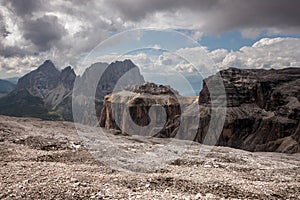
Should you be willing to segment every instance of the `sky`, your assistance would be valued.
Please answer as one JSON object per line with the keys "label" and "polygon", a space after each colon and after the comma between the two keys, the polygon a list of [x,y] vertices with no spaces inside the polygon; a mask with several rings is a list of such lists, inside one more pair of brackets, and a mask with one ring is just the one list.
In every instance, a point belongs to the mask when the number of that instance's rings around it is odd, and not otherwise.
{"label": "sky", "polygon": [[[205,72],[218,70],[230,67],[275,69],[287,67],[300,67],[300,0],[253,0],[249,1],[233,0],[87,0],[83,3],[79,0],[55,0],[51,1],[41,0],[0,0],[0,78],[16,76],[20,76],[36,68],[47,59],[51,59],[58,68],[63,68],[69,65],[75,68],[76,72],[80,73],[89,62],[96,61],[109,62],[114,57],[129,57],[138,65],[144,66],[143,70],[149,74],[163,68],[163,73],[171,73],[174,69],[185,74],[195,74],[195,66],[201,68],[201,72],[205,77]],[[129,31],[139,29],[171,30],[184,35],[190,40],[196,41],[197,43],[182,42],[175,34],[166,38],[165,31],[153,32]],[[131,33],[137,41],[136,47],[152,48],[152,50],[125,52],[129,49],[134,50],[134,45],[128,37]],[[200,60],[208,58],[213,61],[209,63]],[[164,46],[168,47],[169,51],[165,51]]]}

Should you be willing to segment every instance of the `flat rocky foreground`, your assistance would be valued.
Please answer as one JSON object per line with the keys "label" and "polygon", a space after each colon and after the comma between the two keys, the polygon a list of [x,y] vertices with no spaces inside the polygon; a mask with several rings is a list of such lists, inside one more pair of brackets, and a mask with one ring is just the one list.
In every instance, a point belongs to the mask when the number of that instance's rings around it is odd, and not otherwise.
{"label": "flat rocky foreground", "polygon": [[[224,147],[216,147],[212,148],[195,143],[191,144],[185,152],[172,161],[166,163],[161,169],[145,172],[132,172],[124,170],[116,170],[98,160],[86,149],[84,144],[78,135],[73,123],[44,121],[37,119],[0,116],[0,199],[130,199],[259,199],[300,199],[300,154],[284,154],[259,152],[255,153]],[[134,153],[139,150],[145,152],[167,144],[169,140],[156,138],[136,138],[132,136],[124,136],[107,133],[106,136],[124,151]],[[199,154],[199,149],[207,150],[207,155]]]}

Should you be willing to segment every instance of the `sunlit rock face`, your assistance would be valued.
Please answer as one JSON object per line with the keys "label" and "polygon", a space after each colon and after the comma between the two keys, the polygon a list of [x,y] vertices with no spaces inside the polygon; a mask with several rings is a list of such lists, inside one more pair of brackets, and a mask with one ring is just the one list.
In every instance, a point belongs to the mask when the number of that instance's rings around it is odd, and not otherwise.
{"label": "sunlit rock face", "polygon": [[[300,118],[300,68],[290,68],[278,70],[267,70],[241,69],[231,68],[220,72],[224,85],[227,96],[227,111],[225,123],[222,133],[218,141],[218,145],[228,146],[253,151],[273,151],[294,153],[299,152],[300,132],[299,122]],[[198,135],[195,140],[201,143],[206,135],[207,127],[210,120],[210,113],[208,108],[210,107],[210,99],[216,97],[211,97],[207,85],[213,83],[215,76],[211,76],[204,81],[204,86],[199,96],[199,104],[202,110],[206,109],[206,113],[201,116]]]}

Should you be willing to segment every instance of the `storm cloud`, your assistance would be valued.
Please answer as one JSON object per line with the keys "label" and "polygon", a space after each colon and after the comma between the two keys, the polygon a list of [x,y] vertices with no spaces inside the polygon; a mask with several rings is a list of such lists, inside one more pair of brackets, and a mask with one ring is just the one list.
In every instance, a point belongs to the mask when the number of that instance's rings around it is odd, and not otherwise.
{"label": "storm cloud", "polygon": [[39,0],[12,0],[8,1],[4,1],[5,5],[8,6],[10,5],[17,15],[23,16],[26,15],[30,15],[35,11],[41,10],[44,7],[41,1]]}

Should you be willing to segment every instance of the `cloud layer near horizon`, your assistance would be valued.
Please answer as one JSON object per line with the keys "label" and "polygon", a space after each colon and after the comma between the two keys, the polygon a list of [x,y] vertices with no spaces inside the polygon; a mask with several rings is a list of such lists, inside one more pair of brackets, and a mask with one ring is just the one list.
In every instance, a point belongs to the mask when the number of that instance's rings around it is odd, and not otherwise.
{"label": "cloud layer near horizon", "polygon": [[[194,37],[199,37],[203,34],[220,34],[227,31],[240,30],[244,37],[254,38],[262,31],[266,31],[270,34],[279,33],[300,33],[300,1],[296,0],[267,0],[263,1],[255,0],[245,2],[238,0],[187,0],[183,1],[177,0],[155,0],[151,1],[141,0],[89,0],[83,5],[80,0],[71,1],[13,0],[9,1],[0,0],[0,72],[6,76],[28,72],[40,64],[46,59],[51,59],[60,67],[71,65],[76,66],[77,62],[97,44],[115,33],[132,28],[147,27],[182,29],[190,30]],[[209,53],[220,67],[232,66],[243,67],[273,67],[294,66],[299,64],[299,52],[293,48],[299,49],[299,40],[282,39],[269,45],[261,46],[257,44],[250,47],[245,47],[236,52],[229,52],[224,49],[219,49]],[[266,43],[267,39],[262,43]]]}

